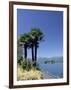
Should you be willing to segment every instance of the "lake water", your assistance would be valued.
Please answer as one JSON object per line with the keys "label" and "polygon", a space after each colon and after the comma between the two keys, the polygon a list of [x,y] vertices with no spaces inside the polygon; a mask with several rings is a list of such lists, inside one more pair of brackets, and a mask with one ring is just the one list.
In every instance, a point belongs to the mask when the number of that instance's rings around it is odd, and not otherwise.
{"label": "lake water", "polygon": [[[51,64],[49,63],[45,64],[44,61],[46,60],[40,61],[42,60],[38,60],[38,62],[39,66],[45,77],[43,78],[47,78],[47,76],[48,74],[52,76],[54,77],[52,78],[62,78],[63,78],[63,62],[59,63],[55,63]],[[52,77],[50,77],[51,79]]]}

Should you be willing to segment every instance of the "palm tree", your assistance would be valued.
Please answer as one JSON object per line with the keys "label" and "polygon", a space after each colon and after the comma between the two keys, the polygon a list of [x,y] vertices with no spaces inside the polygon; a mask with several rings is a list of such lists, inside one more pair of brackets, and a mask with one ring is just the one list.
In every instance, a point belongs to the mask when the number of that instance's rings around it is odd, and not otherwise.
{"label": "palm tree", "polygon": [[28,34],[24,33],[26,34],[21,35],[18,41],[18,45],[24,48],[24,56],[25,62],[24,62],[26,65],[26,70],[30,69],[28,67],[28,63],[27,54],[27,50],[29,46],[29,38]]}
{"label": "palm tree", "polygon": [[28,35],[29,37],[29,41],[28,39],[29,43],[29,48],[31,48],[32,58],[32,63],[34,63],[34,37],[33,37],[31,32],[29,32]]}
{"label": "palm tree", "polygon": [[36,66],[37,56],[37,49],[39,46],[40,41],[42,41],[43,37],[43,33],[39,30],[41,29],[33,28],[29,34],[30,38],[31,45],[32,51],[32,59],[34,63],[33,66]]}
{"label": "palm tree", "polygon": [[28,34],[24,33],[26,34],[21,35],[19,39],[18,40],[18,45],[23,47],[24,49],[24,57],[26,61],[27,59],[27,49],[29,44],[28,41],[29,37],[28,39]]}

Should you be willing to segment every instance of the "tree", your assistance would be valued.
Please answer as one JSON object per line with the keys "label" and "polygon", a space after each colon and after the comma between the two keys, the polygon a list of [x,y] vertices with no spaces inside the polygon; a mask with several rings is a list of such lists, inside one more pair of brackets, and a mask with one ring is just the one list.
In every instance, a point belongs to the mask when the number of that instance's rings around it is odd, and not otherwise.
{"label": "tree", "polygon": [[31,48],[32,58],[32,63],[34,63],[34,36],[33,38],[31,32],[28,33],[29,39],[29,48]]}
{"label": "tree", "polygon": [[23,47],[24,49],[24,57],[26,61],[27,59],[27,49],[29,44],[28,41],[29,37],[28,39],[28,34],[24,33],[26,34],[21,35],[18,41],[18,45]]}
{"label": "tree", "polygon": [[[18,41],[18,46],[20,46],[24,48],[24,57],[25,61],[22,63],[25,64],[26,66],[26,70],[30,70],[28,68],[28,63],[27,54],[27,50],[29,46],[29,38],[28,34],[24,33],[26,34],[21,35]],[[26,63],[24,63],[24,62],[25,62]],[[23,65],[22,64],[22,66],[23,66]]]}
{"label": "tree", "polygon": [[39,46],[40,41],[44,40],[43,39],[43,33],[39,30],[41,29],[35,28],[31,29],[31,32],[30,32],[26,34],[26,33],[20,36],[19,41],[18,42],[20,46],[24,46],[24,57],[26,61],[27,59],[27,49],[30,48],[31,48],[32,58],[33,67],[34,65],[36,68],[37,55],[37,49]]}
{"label": "tree", "polygon": [[32,51],[32,59],[34,63],[33,66],[36,66],[37,56],[37,49],[39,46],[40,41],[42,41],[43,37],[43,33],[39,30],[41,29],[34,28],[30,30],[32,31],[29,33],[29,36],[30,40]]}

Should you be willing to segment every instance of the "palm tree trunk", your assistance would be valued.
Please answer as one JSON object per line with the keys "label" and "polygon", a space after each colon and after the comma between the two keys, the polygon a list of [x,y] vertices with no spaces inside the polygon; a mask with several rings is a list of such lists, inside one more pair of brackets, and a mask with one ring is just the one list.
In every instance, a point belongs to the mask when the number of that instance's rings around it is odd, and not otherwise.
{"label": "palm tree trunk", "polygon": [[27,59],[27,46],[25,44],[24,49],[24,57],[26,61]]}
{"label": "palm tree trunk", "polygon": [[25,62],[27,63],[26,68],[27,72],[28,70],[28,65],[27,54],[27,45],[25,45],[24,48],[24,54]]}
{"label": "palm tree trunk", "polygon": [[34,48],[32,44],[32,50],[31,48],[32,52],[31,50],[32,54],[32,62],[34,67]]}
{"label": "palm tree trunk", "polygon": [[34,63],[35,67],[36,67],[37,55],[37,44],[35,44],[35,65]]}

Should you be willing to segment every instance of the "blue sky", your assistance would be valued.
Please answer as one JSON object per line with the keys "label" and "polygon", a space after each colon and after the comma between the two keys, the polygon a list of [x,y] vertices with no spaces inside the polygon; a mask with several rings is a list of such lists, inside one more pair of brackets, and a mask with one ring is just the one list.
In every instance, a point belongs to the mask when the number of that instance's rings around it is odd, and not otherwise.
{"label": "blue sky", "polygon": [[[17,9],[17,36],[20,36],[21,34],[29,32],[31,29],[32,28],[40,28],[41,30],[44,34],[44,41],[39,44],[38,53],[38,57],[49,57],[58,56],[62,56],[63,54],[63,12],[61,11],[54,11],[38,10],[31,10],[21,9]],[[32,51],[28,50],[28,57],[30,57],[31,52]]]}

